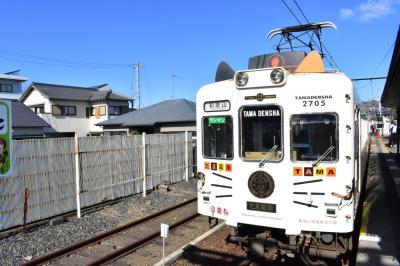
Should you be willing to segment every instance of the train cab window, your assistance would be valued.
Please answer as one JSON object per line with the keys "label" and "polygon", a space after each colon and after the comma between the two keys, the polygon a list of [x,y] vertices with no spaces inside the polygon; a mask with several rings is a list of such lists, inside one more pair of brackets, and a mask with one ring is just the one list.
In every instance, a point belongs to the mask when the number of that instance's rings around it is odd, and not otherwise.
{"label": "train cab window", "polygon": [[274,161],[279,161],[283,158],[282,147],[282,122],[283,116],[281,107],[274,105],[264,105],[260,106],[245,106],[240,109],[241,131],[241,157],[247,160]]}
{"label": "train cab window", "polygon": [[232,118],[229,116],[217,116],[213,117],[203,117],[203,157],[213,158],[232,159],[233,157],[233,129]]}
{"label": "train cab window", "polygon": [[290,120],[291,126],[291,161],[336,161],[338,157],[338,125],[337,116],[334,114],[302,114],[300,115],[293,115]]}

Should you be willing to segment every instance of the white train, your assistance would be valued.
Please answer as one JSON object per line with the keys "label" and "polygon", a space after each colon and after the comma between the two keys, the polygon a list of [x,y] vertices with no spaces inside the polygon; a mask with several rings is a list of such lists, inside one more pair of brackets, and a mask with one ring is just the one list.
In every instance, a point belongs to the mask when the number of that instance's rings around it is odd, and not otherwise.
{"label": "white train", "polygon": [[230,241],[239,243],[252,252],[272,260],[298,256],[306,264],[324,264],[323,258],[346,261],[353,247],[352,239],[367,157],[368,122],[361,119],[351,80],[342,73],[325,71],[319,53],[314,51],[306,55],[302,52],[278,53],[250,58],[249,69],[234,72],[224,63],[220,64],[215,83],[204,86],[197,92],[197,165],[200,179],[198,189],[198,213],[223,220],[231,227]]}

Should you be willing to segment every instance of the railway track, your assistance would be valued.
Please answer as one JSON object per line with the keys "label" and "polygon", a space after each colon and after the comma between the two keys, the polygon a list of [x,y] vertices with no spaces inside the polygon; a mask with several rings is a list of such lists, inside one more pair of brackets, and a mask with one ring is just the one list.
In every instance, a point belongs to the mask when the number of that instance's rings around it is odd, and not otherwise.
{"label": "railway track", "polygon": [[51,265],[55,264],[60,265],[103,265],[133,252],[145,244],[155,239],[160,236],[160,223],[170,224],[170,231],[192,220],[198,216],[197,211],[197,197],[192,199],[154,214],[150,215],[138,220],[110,230],[70,246],[66,247],[36,258],[22,265],[26,266],[35,265]]}

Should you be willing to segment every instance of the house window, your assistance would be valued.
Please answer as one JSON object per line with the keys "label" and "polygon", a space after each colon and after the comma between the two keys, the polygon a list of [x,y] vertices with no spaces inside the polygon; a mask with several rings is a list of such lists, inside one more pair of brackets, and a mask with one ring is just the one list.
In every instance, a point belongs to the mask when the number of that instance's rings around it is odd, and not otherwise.
{"label": "house window", "polygon": [[121,115],[122,113],[122,109],[121,111],[122,107],[120,106],[109,106],[109,115]]}
{"label": "house window", "polygon": [[44,113],[44,105],[40,105],[38,106],[34,106],[30,107],[32,111],[36,113],[36,114],[40,114]]}
{"label": "house window", "polygon": [[11,84],[0,84],[0,92],[13,92],[13,85]]}
{"label": "house window", "polygon": [[57,105],[53,105],[52,108],[52,114],[55,115],[66,115],[75,116],[76,114],[76,106],[69,106]]}
{"label": "house window", "polygon": [[105,116],[106,114],[106,106],[104,105],[101,106],[91,107],[91,116],[99,117],[101,116]]}

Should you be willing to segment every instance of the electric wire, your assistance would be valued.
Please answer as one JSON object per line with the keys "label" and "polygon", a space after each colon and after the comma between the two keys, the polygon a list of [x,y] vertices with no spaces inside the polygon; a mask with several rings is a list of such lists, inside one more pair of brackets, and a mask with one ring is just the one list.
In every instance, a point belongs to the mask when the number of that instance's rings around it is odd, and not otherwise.
{"label": "electric wire", "polygon": [[[326,47],[322,42],[320,48],[322,53],[324,49],[329,58],[328,63],[332,66],[330,67],[336,68],[340,71],[341,71],[340,68],[333,58],[333,57],[330,53]],[[294,13],[293,11],[284,0],[281,0],[289,11],[294,17],[300,25],[304,25],[303,24],[300,20]],[[295,4],[308,24],[310,23],[308,19],[298,3],[297,2],[296,0],[293,0]],[[317,46],[318,48],[318,45],[312,36],[309,35],[313,44]]]}
{"label": "electric wire", "polygon": [[[332,62],[330,62],[330,63],[332,67],[332,63],[334,64],[336,68],[340,70],[340,68],[337,64],[333,58],[333,57],[323,43],[321,43],[321,48],[325,49],[326,53],[329,57],[329,58]],[[310,22],[306,16],[302,9],[298,3],[297,0],[293,0],[295,4],[305,19],[308,24],[310,24]],[[315,43],[313,39],[311,40]]]}
{"label": "electric wire", "polygon": [[296,0],[293,0],[295,4],[300,11],[303,16],[307,22],[309,24],[310,24],[309,20],[308,20],[303,11],[299,5]]}
{"label": "electric wire", "polygon": [[293,11],[287,4],[284,0],[281,0],[284,4],[286,7],[294,17],[297,21],[298,23],[302,25],[301,21],[300,21],[294,13]]}
{"label": "electric wire", "polygon": [[47,57],[32,55],[5,50],[0,50],[0,58],[7,60],[36,64],[42,65],[46,65],[62,67],[88,68],[97,69],[125,68],[130,68],[132,64],[110,63],[87,62],[79,61],[72,61],[66,60]]}
{"label": "electric wire", "polygon": [[374,76],[374,75],[382,65],[386,59],[389,54],[390,50],[391,51],[395,44],[395,41],[393,41],[392,45],[389,47],[385,54],[383,58],[372,74],[371,77]]}

